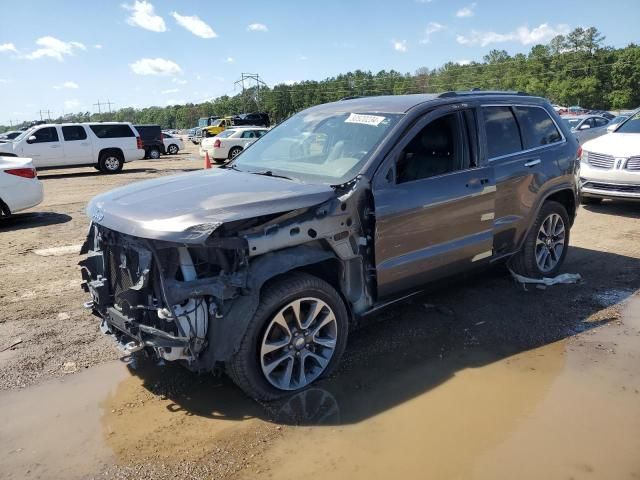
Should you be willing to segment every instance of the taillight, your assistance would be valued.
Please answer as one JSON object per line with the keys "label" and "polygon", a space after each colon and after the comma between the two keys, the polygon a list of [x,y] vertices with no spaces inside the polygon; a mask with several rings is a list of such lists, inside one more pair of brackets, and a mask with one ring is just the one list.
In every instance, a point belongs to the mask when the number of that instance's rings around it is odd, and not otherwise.
{"label": "taillight", "polygon": [[214,149],[215,148],[219,148],[221,147],[221,143],[220,139],[216,139],[213,144]]}
{"label": "taillight", "polygon": [[137,147],[137,149],[142,149],[144,148],[144,144],[140,136],[136,137]]}
{"label": "taillight", "polygon": [[164,139],[164,135],[161,131],[160,138],[160,140],[163,141]]}
{"label": "taillight", "polygon": [[579,146],[577,152],[577,157],[579,160],[582,156],[583,150],[581,146]]}
{"label": "taillight", "polygon": [[18,176],[25,178],[32,179],[37,177],[37,173],[35,168],[18,168],[16,169],[9,169],[5,170],[4,169],[5,173]]}

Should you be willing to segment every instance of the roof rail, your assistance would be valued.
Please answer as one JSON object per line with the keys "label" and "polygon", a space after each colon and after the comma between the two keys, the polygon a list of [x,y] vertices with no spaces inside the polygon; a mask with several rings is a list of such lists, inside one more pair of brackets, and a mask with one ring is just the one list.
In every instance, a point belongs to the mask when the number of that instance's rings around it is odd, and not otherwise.
{"label": "roof rail", "polygon": [[339,101],[343,101],[355,99],[364,98],[367,96],[353,95],[355,96],[349,96],[341,98]]}
{"label": "roof rail", "polygon": [[439,94],[437,98],[448,98],[461,96],[482,95],[508,95],[527,96],[531,95],[525,92],[515,91],[495,91],[485,90],[473,89],[469,91],[450,91]]}

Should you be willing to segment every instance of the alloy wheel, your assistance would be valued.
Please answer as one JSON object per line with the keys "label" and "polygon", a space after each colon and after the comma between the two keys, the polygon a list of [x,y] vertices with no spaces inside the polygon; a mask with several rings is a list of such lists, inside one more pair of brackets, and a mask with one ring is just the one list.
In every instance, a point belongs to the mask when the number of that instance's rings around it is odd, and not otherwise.
{"label": "alloy wheel", "polygon": [[558,213],[552,213],[545,218],[540,227],[536,240],[535,251],[536,263],[541,272],[545,273],[554,269],[562,257],[562,254],[565,248],[566,236],[566,231],[563,219]]}
{"label": "alloy wheel", "polygon": [[117,171],[120,166],[120,159],[114,156],[110,156],[106,158],[105,157],[104,164],[105,168],[110,171]]}
{"label": "alloy wheel", "polygon": [[272,385],[281,390],[297,390],[305,387],[318,378],[326,369],[336,349],[338,332],[336,316],[331,308],[323,301],[317,298],[305,297],[290,302],[276,313],[268,324],[262,337],[259,355],[263,375]]}

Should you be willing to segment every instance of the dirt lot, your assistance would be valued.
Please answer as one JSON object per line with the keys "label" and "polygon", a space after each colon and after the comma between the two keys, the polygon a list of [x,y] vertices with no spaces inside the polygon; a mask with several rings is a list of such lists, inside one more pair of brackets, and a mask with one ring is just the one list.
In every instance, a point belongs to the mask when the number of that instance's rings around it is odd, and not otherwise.
{"label": "dirt lot", "polygon": [[581,273],[583,283],[526,290],[512,281],[502,268],[450,284],[375,316],[351,336],[345,359],[335,376],[296,396],[268,406],[249,401],[224,378],[199,377],[170,365],[161,367],[136,358],[125,365],[109,339],[99,335],[97,321],[81,307],[86,298],[80,287],[77,252],[89,225],[83,209],[92,196],[122,184],[201,168],[201,160],[191,151],[177,156],[127,165],[122,175],[104,176],[91,169],[42,171],[46,200],[38,207],[0,226],[0,451],[0,478],[327,478],[487,478],[603,478],[640,478],[640,295],[640,204],[610,202],[580,210],[564,271]]}

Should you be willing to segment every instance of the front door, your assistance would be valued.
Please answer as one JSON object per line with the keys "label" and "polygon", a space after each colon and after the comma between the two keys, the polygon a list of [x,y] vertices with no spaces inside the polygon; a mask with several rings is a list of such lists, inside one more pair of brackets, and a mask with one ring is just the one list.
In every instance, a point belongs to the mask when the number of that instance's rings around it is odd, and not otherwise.
{"label": "front door", "polygon": [[56,127],[53,126],[49,127],[40,127],[30,134],[28,138],[24,140],[22,155],[32,159],[33,163],[36,168],[62,165],[64,164],[64,150],[60,141],[58,131]]}
{"label": "front door", "polygon": [[88,164],[93,162],[93,155],[91,142],[87,139],[87,133],[84,126],[80,125],[72,125],[70,126],[62,126],[61,128],[64,141],[64,149],[67,159],[66,163],[70,165],[75,165]]}
{"label": "front door", "polygon": [[378,295],[381,299],[405,291],[415,289],[422,284],[489,262],[492,254],[495,184],[492,166],[480,164],[476,112],[474,108],[458,109],[449,105],[426,115],[403,137],[379,170],[374,181],[374,195],[376,224],[375,243]]}

